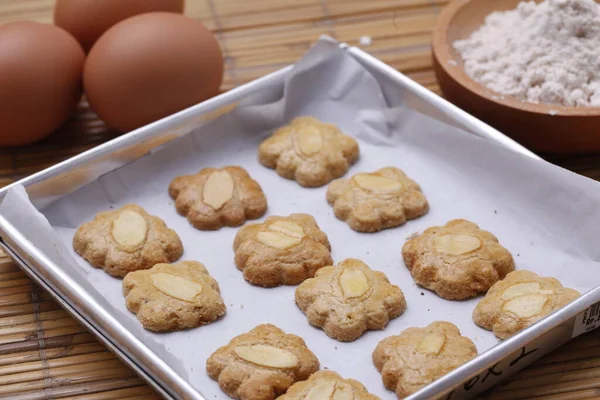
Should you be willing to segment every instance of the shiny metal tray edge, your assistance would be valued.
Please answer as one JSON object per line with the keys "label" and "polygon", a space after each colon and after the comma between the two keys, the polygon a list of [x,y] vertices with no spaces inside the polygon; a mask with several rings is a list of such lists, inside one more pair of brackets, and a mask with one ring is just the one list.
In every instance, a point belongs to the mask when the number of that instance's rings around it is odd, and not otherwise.
{"label": "shiny metal tray edge", "polygon": [[139,376],[143,379],[159,394],[165,398],[169,399],[173,399],[166,390],[143,369],[124,353],[116,344],[111,341],[105,333],[95,327],[86,319],[67,301],[61,297],[55,289],[51,286],[39,275],[23,260],[9,248],[6,243],[0,241],[0,246],[6,254],[10,256],[15,263],[39,286],[49,293],[51,297],[79,323],[92,333],[98,340],[135,372]]}
{"label": "shiny metal tray edge", "polygon": [[[168,398],[205,400],[202,396],[140,341],[126,330],[84,290],[6,220],[0,216],[0,238],[11,256],[39,284],[49,291],[54,298],[103,342],[163,395]],[[113,140],[15,183],[25,186],[37,207],[52,201],[51,196],[41,199],[37,187],[41,185],[59,186],[57,192],[68,193],[108,172],[137,159],[153,149],[189,132],[196,127],[234,105],[243,98],[273,85],[281,84],[293,66],[289,66],[271,74]],[[575,317],[600,299],[600,288],[595,288],[574,302],[508,340],[483,353],[473,360],[412,395],[408,399],[430,399],[443,397],[452,400],[477,394],[572,338]],[[448,116],[457,126],[530,157],[539,158],[509,138],[463,111],[360,49],[341,44],[344,49],[374,74],[383,75],[427,105]],[[75,185],[59,185],[74,177],[78,178]],[[74,172],[91,170],[93,173],[80,176]],[[4,197],[8,187],[0,190],[0,198]],[[509,365],[498,374],[498,370],[503,363]],[[535,351],[521,357],[534,347]],[[511,364],[512,359],[519,359],[518,363]]]}

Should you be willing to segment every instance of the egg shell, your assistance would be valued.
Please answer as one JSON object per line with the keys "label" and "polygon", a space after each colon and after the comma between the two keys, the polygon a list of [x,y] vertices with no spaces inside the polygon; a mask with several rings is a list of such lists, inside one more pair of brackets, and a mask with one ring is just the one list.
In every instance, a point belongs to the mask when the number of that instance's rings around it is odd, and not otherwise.
{"label": "egg shell", "polygon": [[77,41],[63,29],[51,25],[25,21],[8,23],[0,27],[0,146],[11,146],[26,145],[45,138],[68,119],[75,110],[81,95],[81,80],[85,56],[83,50]]}
{"label": "egg shell", "polygon": [[129,131],[198,103],[218,93],[223,75],[223,59],[219,44],[211,33],[201,22],[174,13],[149,13],[133,17],[119,23],[111,28],[98,40],[89,53],[84,70],[84,86],[87,98],[93,110],[112,127],[122,131]]}
{"label": "egg shell", "polygon": [[86,52],[90,49],[95,42],[104,32],[117,23],[128,18],[142,13],[163,11],[168,12],[182,13],[184,8],[184,0],[57,0],[54,10],[54,23],[72,34],[80,43]]}

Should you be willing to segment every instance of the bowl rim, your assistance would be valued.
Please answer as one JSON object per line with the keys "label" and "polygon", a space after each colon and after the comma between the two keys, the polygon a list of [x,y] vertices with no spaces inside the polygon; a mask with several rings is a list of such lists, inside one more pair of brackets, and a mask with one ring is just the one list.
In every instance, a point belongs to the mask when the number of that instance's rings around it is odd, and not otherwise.
{"label": "bowl rim", "polygon": [[567,117],[600,116],[600,107],[590,107],[586,106],[576,107],[553,104],[532,103],[519,100],[510,95],[505,95],[495,92],[468,76],[464,69],[451,54],[450,49],[451,45],[448,41],[448,29],[455,16],[465,7],[477,1],[489,1],[487,0],[452,0],[439,14],[432,33],[432,51],[437,63],[449,77],[464,89],[473,93],[479,97],[500,106],[507,107],[515,110],[546,115]]}

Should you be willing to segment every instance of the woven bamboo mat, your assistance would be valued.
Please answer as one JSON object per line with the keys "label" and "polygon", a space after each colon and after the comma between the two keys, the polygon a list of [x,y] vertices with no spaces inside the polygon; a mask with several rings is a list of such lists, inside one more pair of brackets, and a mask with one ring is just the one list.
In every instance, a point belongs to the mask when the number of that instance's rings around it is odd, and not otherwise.
{"label": "woven bamboo mat", "polygon": [[[201,20],[214,31],[220,41],[225,54],[227,70],[222,89],[226,90],[292,63],[304,53],[320,34],[326,34],[353,45],[359,45],[360,37],[368,37],[372,43],[361,47],[432,90],[438,92],[429,54],[430,32],[436,16],[448,0],[187,0],[186,14]],[[0,257],[0,399],[26,400],[71,399],[103,400],[126,399],[152,400],[160,398],[91,335],[27,278],[11,261]],[[600,330],[578,338],[505,383],[487,398],[495,400],[530,398],[541,400],[600,398]],[[17,149],[0,149],[0,187],[119,135],[99,121],[83,101],[73,119],[47,140],[33,146]],[[53,0],[0,0],[0,23],[16,20],[34,20],[51,23]],[[600,181],[600,156],[554,157],[552,161]]]}

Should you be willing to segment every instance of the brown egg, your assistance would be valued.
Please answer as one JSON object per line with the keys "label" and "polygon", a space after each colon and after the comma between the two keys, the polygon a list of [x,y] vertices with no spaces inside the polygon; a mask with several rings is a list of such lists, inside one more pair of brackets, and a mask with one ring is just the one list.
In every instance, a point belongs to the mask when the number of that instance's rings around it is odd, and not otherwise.
{"label": "brown egg", "polygon": [[81,80],[85,54],[75,39],[65,31],[55,26],[33,22],[15,22],[0,26],[0,146],[13,146],[29,144],[44,138],[66,121],[73,112],[81,96]]}
{"label": "brown egg", "polygon": [[87,52],[94,43],[104,32],[117,23],[132,16],[144,13],[160,11],[182,13],[184,6],[184,0],[57,0],[54,11],[54,23],[71,33],[81,44]]}
{"label": "brown egg", "polygon": [[115,25],[99,39],[89,53],[84,70],[84,86],[87,98],[93,110],[110,125],[122,131],[128,131],[144,125],[207,99],[217,93],[223,77],[223,59],[218,43],[212,34],[198,21],[174,13],[149,13],[130,18]]}

